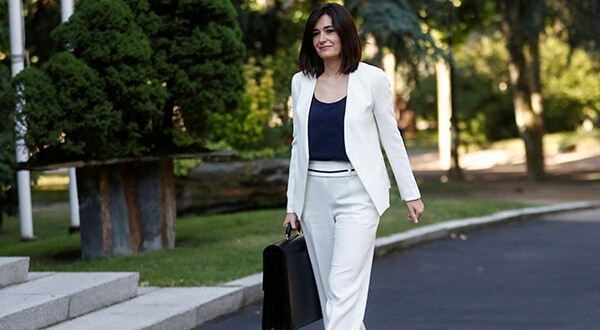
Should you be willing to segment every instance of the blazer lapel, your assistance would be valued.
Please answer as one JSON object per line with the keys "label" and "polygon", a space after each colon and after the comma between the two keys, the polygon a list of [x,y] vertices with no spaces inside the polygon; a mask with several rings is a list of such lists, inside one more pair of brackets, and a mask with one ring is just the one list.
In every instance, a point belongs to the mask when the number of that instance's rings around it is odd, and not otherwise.
{"label": "blazer lapel", "polygon": [[[298,105],[297,103],[299,113],[298,113],[301,118],[301,122],[305,125],[303,132],[307,132],[308,126],[308,116],[314,93],[316,83],[316,79],[312,77],[308,76],[304,76],[302,83]],[[308,144],[308,136],[306,136],[306,141]]]}
{"label": "blazer lapel", "polygon": [[356,104],[355,101],[355,96],[360,94],[357,90],[356,92],[356,87],[355,87],[357,80],[357,71],[353,71],[355,72],[350,73],[348,78],[348,82],[346,100],[346,110],[345,108],[346,114],[347,112],[352,110],[352,105]]}
{"label": "blazer lapel", "polygon": [[298,104],[303,114],[306,115],[308,114],[314,92],[315,87],[316,83],[316,79],[305,75],[302,81],[301,96],[300,94],[299,100],[302,102]]}

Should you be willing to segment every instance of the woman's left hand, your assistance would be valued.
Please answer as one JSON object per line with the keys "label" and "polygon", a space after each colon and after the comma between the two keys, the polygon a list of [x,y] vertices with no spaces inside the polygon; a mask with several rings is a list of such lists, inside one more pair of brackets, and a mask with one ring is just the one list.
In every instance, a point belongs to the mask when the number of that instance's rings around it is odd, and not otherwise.
{"label": "woman's left hand", "polygon": [[424,205],[421,199],[415,199],[417,200],[406,201],[407,209],[408,207],[408,212],[407,220],[415,223],[418,223],[419,220],[424,211]]}

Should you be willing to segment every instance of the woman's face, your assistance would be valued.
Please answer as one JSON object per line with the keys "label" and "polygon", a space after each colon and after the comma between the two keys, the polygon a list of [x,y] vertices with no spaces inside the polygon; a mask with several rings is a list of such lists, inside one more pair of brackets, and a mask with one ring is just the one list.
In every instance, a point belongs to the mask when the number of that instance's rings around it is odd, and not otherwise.
{"label": "woman's face", "polygon": [[313,45],[315,48],[317,53],[324,61],[329,60],[337,60],[341,58],[342,45],[339,35],[335,30],[333,26],[331,17],[325,14],[318,19],[313,29]]}

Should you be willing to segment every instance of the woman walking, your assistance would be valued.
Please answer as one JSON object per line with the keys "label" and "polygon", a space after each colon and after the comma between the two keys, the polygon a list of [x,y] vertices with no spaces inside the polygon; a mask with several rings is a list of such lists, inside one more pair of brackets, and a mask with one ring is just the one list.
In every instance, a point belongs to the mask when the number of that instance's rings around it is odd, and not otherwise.
{"label": "woman walking", "polygon": [[382,145],[397,183],[401,197],[406,203],[409,221],[417,222],[424,210],[421,197],[395,117],[389,81],[381,69],[361,62],[362,47],[353,18],[343,6],[335,3],[326,3],[314,9],[306,22],[299,57],[300,71],[292,77],[293,119],[293,136],[287,196],[288,202],[284,226],[301,227],[304,232],[319,293],[325,329],[353,330],[366,329],[363,323],[372,265],[376,232],[380,217],[389,206],[390,181],[381,148]]}

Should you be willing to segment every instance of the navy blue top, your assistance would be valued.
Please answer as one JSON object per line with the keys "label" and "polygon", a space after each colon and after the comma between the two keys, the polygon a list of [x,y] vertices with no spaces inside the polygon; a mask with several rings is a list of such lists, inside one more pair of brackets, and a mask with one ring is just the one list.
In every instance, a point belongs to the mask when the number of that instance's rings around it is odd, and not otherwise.
{"label": "navy blue top", "polygon": [[349,161],[346,151],[344,140],[344,120],[346,104],[346,97],[333,103],[324,103],[318,100],[313,96],[309,112],[308,126],[309,154],[310,160],[329,161]]}

